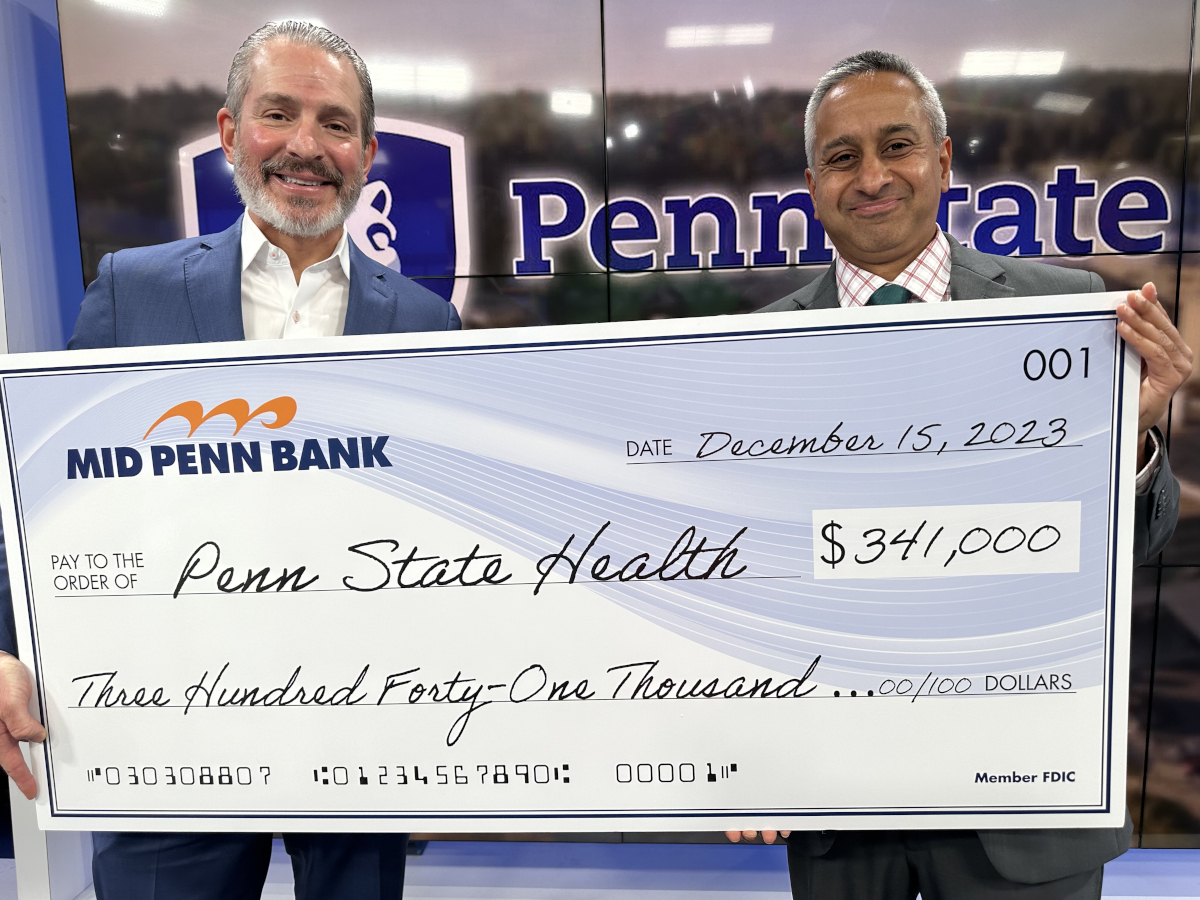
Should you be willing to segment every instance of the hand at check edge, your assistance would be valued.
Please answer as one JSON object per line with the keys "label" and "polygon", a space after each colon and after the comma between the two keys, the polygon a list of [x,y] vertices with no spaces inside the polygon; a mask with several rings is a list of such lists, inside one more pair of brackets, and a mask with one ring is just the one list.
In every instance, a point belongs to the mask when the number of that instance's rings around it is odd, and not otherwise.
{"label": "hand at check edge", "polygon": [[1144,468],[1146,460],[1147,433],[1165,414],[1173,394],[1192,372],[1193,352],[1184,341],[1160,302],[1155,285],[1147,282],[1140,291],[1131,291],[1117,310],[1119,335],[1143,357],[1139,403],[1138,446],[1138,469]]}
{"label": "hand at check edge", "polygon": [[[729,830],[724,833],[731,842],[738,842],[743,838],[749,841],[755,840],[759,832],[752,830],[746,830],[742,831],[734,830]],[[763,830],[762,835],[764,843],[769,844],[773,844],[776,839],[777,835],[785,839],[790,835],[790,831]]]}
{"label": "hand at check edge", "polygon": [[19,745],[21,741],[44,741],[46,734],[44,727],[29,714],[28,706],[32,693],[32,682],[24,665],[14,656],[0,650],[0,764],[28,799],[35,799],[37,792],[37,784],[32,773],[26,764]]}

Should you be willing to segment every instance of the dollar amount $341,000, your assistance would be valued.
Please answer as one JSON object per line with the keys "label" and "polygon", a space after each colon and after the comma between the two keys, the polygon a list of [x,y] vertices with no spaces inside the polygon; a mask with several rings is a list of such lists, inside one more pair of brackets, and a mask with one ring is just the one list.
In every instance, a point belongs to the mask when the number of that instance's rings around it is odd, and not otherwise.
{"label": "dollar amount $341,000", "polygon": [[1079,501],[926,507],[825,510],[813,510],[814,576],[819,579],[879,578],[1058,573],[1075,572],[1079,570],[1081,506]]}

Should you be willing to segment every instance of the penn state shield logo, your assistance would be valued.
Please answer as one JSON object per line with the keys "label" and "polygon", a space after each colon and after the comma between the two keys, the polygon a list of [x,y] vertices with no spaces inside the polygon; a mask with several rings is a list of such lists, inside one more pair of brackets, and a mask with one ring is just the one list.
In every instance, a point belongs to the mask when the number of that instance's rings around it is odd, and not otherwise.
{"label": "penn state shield logo", "polygon": [[[461,135],[428,125],[380,117],[375,121],[379,149],[356,208],[345,224],[351,238],[364,255],[417,281],[462,309],[467,284],[455,277],[469,275],[469,232],[467,211],[464,140]],[[219,232],[231,226],[244,210],[234,188],[232,169],[222,151],[218,134],[188,143],[179,150],[185,234],[190,237]]]}

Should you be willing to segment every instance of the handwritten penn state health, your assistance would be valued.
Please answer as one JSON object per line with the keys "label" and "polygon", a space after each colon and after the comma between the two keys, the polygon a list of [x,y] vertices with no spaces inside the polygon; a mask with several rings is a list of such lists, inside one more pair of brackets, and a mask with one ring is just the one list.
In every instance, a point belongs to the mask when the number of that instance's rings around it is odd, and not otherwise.
{"label": "handwritten penn state health", "polygon": [[[293,343],[167,348],[16,357],[0,367],[7,491],[0,492],[24,659],[33,672],[50,739],[35,753],[43,827],[160,830],[274,828],[462,830],[775,827],[1110,826],[1121,814],[1131,496],[1137,362],[1115,337],[1114,299],[1103,295],[968,306],[557,328],[507,334],[405,335]],[[920,372],[893,362],[921,358]]]}

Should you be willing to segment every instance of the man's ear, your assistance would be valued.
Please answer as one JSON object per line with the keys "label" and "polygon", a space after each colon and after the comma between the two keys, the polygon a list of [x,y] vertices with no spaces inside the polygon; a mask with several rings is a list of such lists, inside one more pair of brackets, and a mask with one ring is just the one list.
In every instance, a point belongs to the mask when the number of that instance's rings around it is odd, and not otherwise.
{"label": "man's ear", "polygon": [[236,121],[231,111],[224,107],[217,113],[217,122],[222,148],[229,163],[233,164],[233,150],[236,131]]}
{"label": "man's ear", "polygon": [[373,136],[367,147],[364,150],[363,183],[365,184],[378,148],[378,141],[377,137]]}
{"label": "man's ear", "polygon": [[941,172],[941,190],[943,193],[950,189],[950,185],[952,154],[952,145],[951,138],[948,136],[943,139],[941,147],[939,149],[939,161]]}
{"label": "man's ear", "polygon": [[[805,169],[805,178],[808,190],[810,196],[810,200],[816,196],[815,185],[815,177],[810,167]],[[813,214],[815,219],[820,220],[820,215],[813,200]]]}

